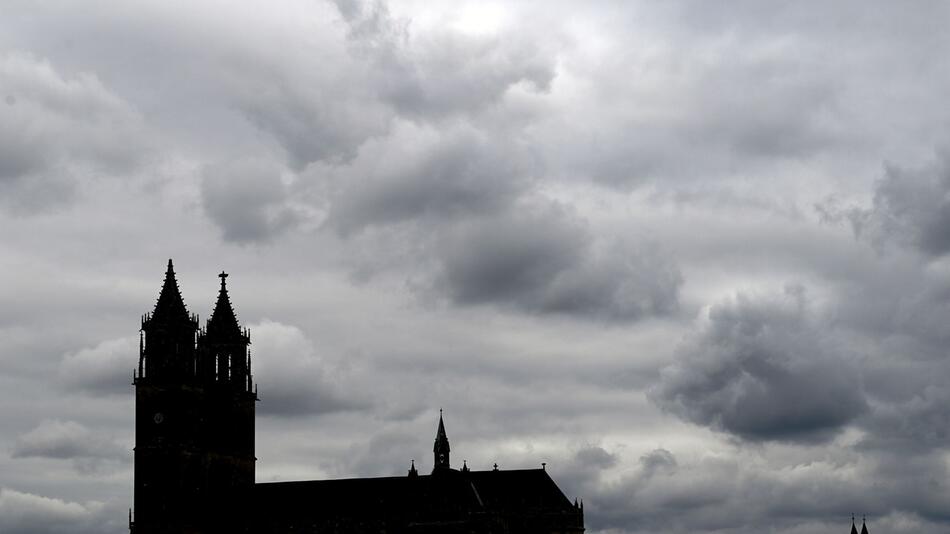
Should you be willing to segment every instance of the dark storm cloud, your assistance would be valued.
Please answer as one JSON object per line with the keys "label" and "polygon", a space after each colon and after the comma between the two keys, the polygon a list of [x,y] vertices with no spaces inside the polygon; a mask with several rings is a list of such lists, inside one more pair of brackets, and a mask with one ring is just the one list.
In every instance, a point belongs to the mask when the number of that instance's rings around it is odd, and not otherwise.
{"label": "dark storm cloud", "polygon": [[569,315],[598,319],[624,321],[671,313],[678,306],[678,292],[682,279],[676,266],[654,247],[626,243],[621,240],[595,242],[582,221],[559,206],[526,206],[513,209],[506,216],[469,222],[442,237],[439,254],[441,269],[436,285],[456,303],[465,305],[491,303],[532,313]]}
{"label": "dark storm cloud", "polygon": [[867,238],[879,246],[890,243],[913,247],[928,256],[941,256],[950,250],[950,150],[939,151],[936,161],[922,168],[912,169],[889,165],[885,169],[884,177],[877,182],[872,206],[867,209],[854,208],[847,210],[835,210],[824,205],[820,206],[828,219],[845,217],[849,219],[857,235]]}
{"label": "dark storm cloud", "polygon": [[50,62],[24,53],[0,53],[0,77],[3,81],[0,97],[0,151],[0,203],[14,212],[28,213],[66,202],[73,197],[76,185],[74,176],[88,170],[118,172],[131,170],[139,159],[144,148],[139,116],[129,105],[103,85],[95,74],[81,73],[69,78],[58,72]]}
{"label": "dark storm cloud", "polygon": [[503,210],[510,206],[526,188],[530,169],[516,152],[473,131],[464,131],[447,137],[420,151],[412,149],[415,154],[406,154],[402,160],[389,166],[375,168],[372,174],[353,180],[334,201],[329,215],[328,224],[346,234],[371,226],[418,220],[428,224],[443,224],[444,220],[489,215]]}
{"label": "dark storm cloud", "polygon": [[201,196],[205,212],[220,229],[224,240],[241,244],[267,242],[295,224],[299,218],[288,202],[287,186],[282,181],[279,168],[269,164],[257,161],[240,160],[206,167],[203,174]]}
{"label": "dark storm cloud", "polygon": [[652,401],[686,420],[750,440],[820,441],[828,439],[868,409],[858,369],[822,329],[817,317],[811,317],[804,289],[794,286],[778,297],[768,297],[739,295],[732,301],[713,306],[708,313],[708,325],[684,350],[681,361],[663,370],[661,382],[649,393]]}
{"label": "dark storm cloud", "polygon": [[510,87],[523,82],[536,91],[548,91],[555,76],[554,58],[546,55],[529,39],[515,33],[484,36],[469,35],[448,31],[431,31],[423,35],[413,35],[411,21],[397,19],[391,15],[386,3],[378,1],[338,0],[336,4],[343,18],[349,26],[349,39],[354,53],[372,64],[374,76],[372,82],[380,98],[391,106],[401,115],[415,119],[437,119],[459,113],[471,114],[499,101]]}
{"label": "dark storm cloud", "polygon": [[920,454],[930,451],[950,448],[950,414],[946,408],[950,403],[950,388],[942,383],[928,385],[910,395],[906,400],[881,403],[875,407],[874,414],[861,423],[867,434],[862,441],[863,447],[887,451],[904,451],[909,454]]}

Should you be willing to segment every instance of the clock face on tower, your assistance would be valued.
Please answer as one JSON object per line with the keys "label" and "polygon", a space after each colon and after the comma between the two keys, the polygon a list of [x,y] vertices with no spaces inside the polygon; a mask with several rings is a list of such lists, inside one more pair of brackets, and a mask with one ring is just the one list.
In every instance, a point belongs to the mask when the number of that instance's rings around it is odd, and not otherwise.
{"label": "clock face on tower", "polygon": [[153,417],[153,421],[157,424],[161,424],[164,420],[164,416],[161,412],[157,412]]}

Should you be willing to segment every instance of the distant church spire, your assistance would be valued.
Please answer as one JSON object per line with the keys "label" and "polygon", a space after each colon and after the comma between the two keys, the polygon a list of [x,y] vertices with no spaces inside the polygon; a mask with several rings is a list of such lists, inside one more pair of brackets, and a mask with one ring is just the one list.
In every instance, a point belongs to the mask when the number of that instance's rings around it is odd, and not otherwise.
{"label": "distant church spire", "polygon": [[849,534],[858,534],[855,523],[855,518],[853,513],[852,515],[852,522],[851,533]]}
{"label": "distant church spire", "polygon": [[442,410],[440,408],[440,416],[438,428],[433,448],[434,456],[434,465],[433,472],[440,469],[450,469],[450,448],[448,439],[445,430],[442,414]]}
{"label": "distant church spire", "polygon": [[862,520],[862,525],[861,534],[868,534],[868,531],[866,525],[866,517],[863,517]]}

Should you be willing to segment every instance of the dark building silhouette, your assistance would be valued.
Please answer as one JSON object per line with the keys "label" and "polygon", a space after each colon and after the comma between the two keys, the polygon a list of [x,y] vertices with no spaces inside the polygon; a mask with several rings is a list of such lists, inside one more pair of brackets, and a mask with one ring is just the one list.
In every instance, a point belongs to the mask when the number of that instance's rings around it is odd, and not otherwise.
{"label": "dark building silhouette", "polygon": [[[862,518],[862,525],[860,534],[868,534],[868,530],[866,524],[866,518]],[[858,534],[857,527],[856,529],[855,518],[852,514],[852,525],[851,529],[850,534]]]}
{"label": "dark building silhouette", "polygon": [[467,468],[453,469],[450,462],[450,446],[441,412],[433,448],[434,467],[430,475],[419,474],[413,462],[406,476],[255,484],[254,415],[257,394],[251,371],[250,333],[239,325],[226,289],[227,274],[222,272],[220,291],[211,317],[202,329],[197,318],[186,310],[170,259],[164,282],[153,312],[142,317],[138,370],[134,376],[136,400],[136,434],[134,475],[134,521],[130,512],[130,529],[133,534],[281,533],[489,533],[562,534],[583,532],[583,505],[568,500],[544,469],[504,470],[476,471]]}

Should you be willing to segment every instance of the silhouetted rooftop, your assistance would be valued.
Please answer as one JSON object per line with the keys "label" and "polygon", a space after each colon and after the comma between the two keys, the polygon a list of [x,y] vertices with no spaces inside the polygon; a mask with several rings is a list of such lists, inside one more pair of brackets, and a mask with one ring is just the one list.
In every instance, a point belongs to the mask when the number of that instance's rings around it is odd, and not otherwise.
{"label": "silhouetted rooftop", "polygon": [[253,491],[258,513],[273,518],[299,519],[305,517],[323,521],[337,517],[403,517],[410,521],[413,517],[446,517],[463,514],[519,512],[541,514],[575,513],[575,508],[543,469],[472,471],[440,470],[431,475],[262,483],[256,484]]}

